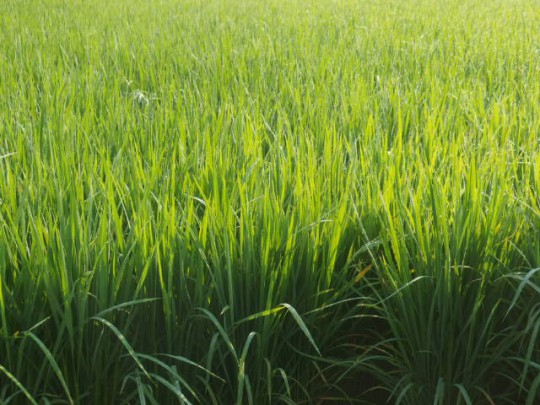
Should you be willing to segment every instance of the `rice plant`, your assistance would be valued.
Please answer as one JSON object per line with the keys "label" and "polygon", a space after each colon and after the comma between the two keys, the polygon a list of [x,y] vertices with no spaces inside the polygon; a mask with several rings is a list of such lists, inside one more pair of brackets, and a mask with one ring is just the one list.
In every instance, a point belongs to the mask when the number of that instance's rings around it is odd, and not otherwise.
{"label": "rice plant", "polygon": [[0,6],[0,403],[139,404],[315,404],[342,403],[455,404],[534,404],[540,401],[540,34],[540,4],[523,0],[493,1],[378,0],[373,2],[350,1],[126,0],[5,0]]}

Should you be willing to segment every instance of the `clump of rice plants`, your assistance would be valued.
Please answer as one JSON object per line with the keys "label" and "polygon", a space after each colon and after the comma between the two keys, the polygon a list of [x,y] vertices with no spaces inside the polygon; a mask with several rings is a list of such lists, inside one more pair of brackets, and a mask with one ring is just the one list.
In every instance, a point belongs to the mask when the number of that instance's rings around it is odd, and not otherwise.
{"label": "clump of rice plants", "polygon": [[486,2],[471,0],[438,3],[427,0],[330,1],[136,0],[5,0],[0,7],[0,403],[133,404],[315,404],[340,403],[457,404],[534,404],[540,401],[540,50],[540,5],[522,0]]}

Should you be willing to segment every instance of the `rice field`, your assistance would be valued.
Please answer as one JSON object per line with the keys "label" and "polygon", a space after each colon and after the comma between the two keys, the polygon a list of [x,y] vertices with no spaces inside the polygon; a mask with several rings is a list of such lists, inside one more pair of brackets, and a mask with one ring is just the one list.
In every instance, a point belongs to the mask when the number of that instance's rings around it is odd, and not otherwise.
{"label": "rice field", "polygon": [[540,404],[540,2],[524,0],[304,0],[155,0],[3,0],[0,4],[0,404],[401,404],[405,405]]}

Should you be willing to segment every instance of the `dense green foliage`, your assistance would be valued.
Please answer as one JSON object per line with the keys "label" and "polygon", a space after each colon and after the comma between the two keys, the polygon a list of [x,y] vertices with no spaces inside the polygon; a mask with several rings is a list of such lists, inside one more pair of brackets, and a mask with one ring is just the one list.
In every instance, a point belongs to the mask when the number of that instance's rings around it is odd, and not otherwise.
{"label": "dense green foliage", "polygon": [[484,404],[540,404],[540,3],[533,1],[430,0],[322,1],[190,0],[3,0],[0,5],[0,403],[154,404],[175,403],[226,404],[329,403]]}

